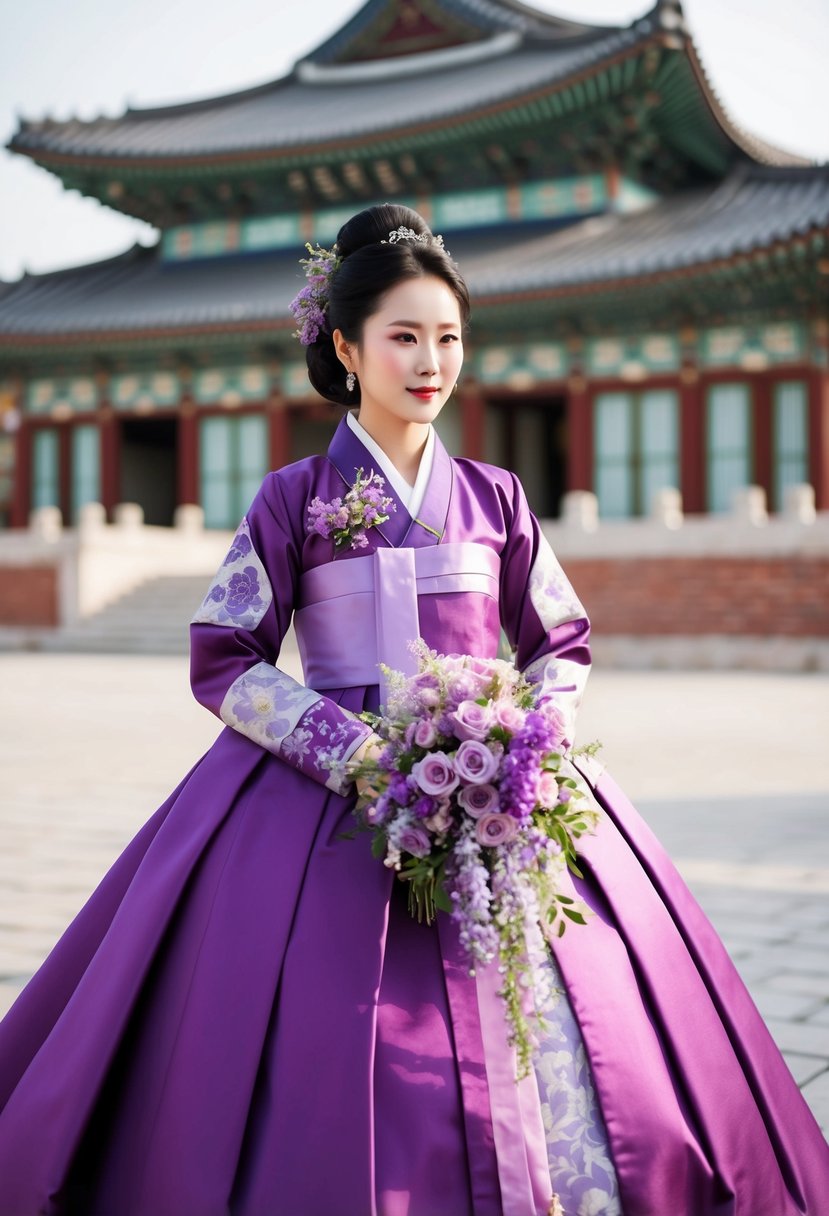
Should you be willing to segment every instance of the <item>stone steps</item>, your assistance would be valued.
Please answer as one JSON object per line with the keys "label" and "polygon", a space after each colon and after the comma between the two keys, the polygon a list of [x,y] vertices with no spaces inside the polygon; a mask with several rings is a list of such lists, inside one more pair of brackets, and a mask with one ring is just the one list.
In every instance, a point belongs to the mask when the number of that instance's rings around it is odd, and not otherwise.
{"label": "stone steps", "polygon": [[[189,623],[210,585],[210,576],[195,575],[191,576],[162,576],[149,579],[99,612],[70,627],[54,631],[43,631],[23,642],[23,648],[58,652],[129,654],[187,654],[189,650]],[[297,658],[297,649],[293,633],[289,631],[283,646],[283,654]]]}
{"label": "stone steps", "polygon": [[149,579],[99,612],[42,640],[42,649],[96,653],[129,653],[186,654],[189,648],[188,626],[209,585],[210,577],[197,576],[165,576]]}

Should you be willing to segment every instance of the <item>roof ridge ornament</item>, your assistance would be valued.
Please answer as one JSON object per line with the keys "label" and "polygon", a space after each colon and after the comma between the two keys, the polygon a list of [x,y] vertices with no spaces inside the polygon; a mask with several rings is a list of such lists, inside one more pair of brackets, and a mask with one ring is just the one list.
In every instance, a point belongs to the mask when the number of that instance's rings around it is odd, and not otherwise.
{"label": "roof ridge ornament", "polygon": [[506,31],[479,42],[427,51],[399,57],[334,64],[319,64],[310,59],[299,60],[294,67],[294,75],[303,84],[335,84],[396,78],[424,73],[431,70],[471,64],[507,54],[522,45],[522,35],[516,31]]}

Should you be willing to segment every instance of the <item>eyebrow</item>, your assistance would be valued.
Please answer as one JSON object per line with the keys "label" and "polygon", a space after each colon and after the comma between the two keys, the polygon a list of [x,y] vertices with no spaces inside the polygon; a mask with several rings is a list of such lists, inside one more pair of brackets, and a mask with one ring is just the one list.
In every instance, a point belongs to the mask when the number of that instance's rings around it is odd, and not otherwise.
{"label": "eyebrow", "polygon": [[[387,327],[400,326],[415,329],[419,329],[424,328],[420,322],[408,320],[398,320],[388,323]],[[457,329],[461,327],[458,322],[444,322],[438,324],[437,328],[442,329]]]}

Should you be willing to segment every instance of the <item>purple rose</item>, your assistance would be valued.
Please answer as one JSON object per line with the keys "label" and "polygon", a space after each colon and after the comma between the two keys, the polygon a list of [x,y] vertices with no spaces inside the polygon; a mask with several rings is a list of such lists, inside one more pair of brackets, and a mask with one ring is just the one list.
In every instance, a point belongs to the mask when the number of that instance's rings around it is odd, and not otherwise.
{"label": "purple rose", "polygon": [[544,715],[550,734],[550,741],[554,747],[563,747],[568,743],[567,736],[567,727],[564,715],[558,707],[548,701],[543,706]]}
{"label": "purple rose", "polygon": [[447,703],[453,708],[457,708],[462,702],[480,697],[488,682],[474,671],[462,670],[456,674],[452,675],[447,684]]}
{"label": "purple rose", "polygon": [[513,839],[518,830],[517,822],[511,816],[500,813],[490,813],[482,816],[478,819],[475,832],[477,841],[482,845],[488,847],[497,847]]}
{"label": "purple rose", "polygon": [[494,715],[498,725],[511,733],[516,733],[523,725],[526,717],[525,712],[508,700],[495,703]]}
{"label": "purple rose", "polygon": [[402,829],[398,836],[397,845],[401,852],[406,852],[416,857],[424,857],[428,855],[431,846],[428,834],[424,829],[413,825],[410,825]]}
{"label": "purple rose", "polygon": [[485,814],[497,811],[499,806],[499,797],[497,789],[492,784],[467,785],[458,792],[457,800],[470,817],[477,819]]}
{"label": "purple rose", "polygon": [[538,786],[538,800],[541,805],[545,807],[552,808],[560,799],[559,787],[555,774],[549,771],[543,771],[539,777]]}
{"label": "purple rose", "polygon": [[412,766],[412,774],[421,790],[425,793],[437,797],[447,794],[457,787],[459,779],[454,770],[451,758],[443,752],[435,752],[429,754]]}
{"label": "purple rose", "polygon": [[413,740],[416,745],[422,748],[427,749],[433,746],[437,738],[437,732],[434,723],[431,719],[422,719],[416,723],[413,735]]}
{"label": "purple rose", "polygon": [[492,719],[492,713],[490,705],[481,705],[473,700],[463,700],[451,716],[455,721],[454,735],[461,740],[484,740],[489,730]]}
{"label": "purple rose", "polygon": [[498,768],[498,759],[486,745],[477,740],[471,739],[463,741],[454,756],[454,762],[455,770],[462,781],[475,784],[483,784],[491,781],[496,775]]}

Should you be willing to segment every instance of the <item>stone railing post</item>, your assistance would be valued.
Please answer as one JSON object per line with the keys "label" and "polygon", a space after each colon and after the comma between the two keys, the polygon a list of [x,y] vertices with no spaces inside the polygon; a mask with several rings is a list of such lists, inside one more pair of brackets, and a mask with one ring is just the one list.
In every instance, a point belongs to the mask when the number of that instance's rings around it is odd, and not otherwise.
{"label": "stone railing post", "polygon": [[144,521],[144,510],[138,503],[120,503],[115,506],[113,513],[114,525],[119,528],[130,530],[136,530],[142,528]]}
{"label": "stone railing post", "polygon": [[49,541],[55,541],[59,539],[62,533],[63,523],[60,508],[53,506],[43,506],[30,512],[28,524],[29,529],[33,535],[42,540]]}
{"label": "stone railing post", "polygon": [[566,527],[575,531],[592,532],[598,528],[599,522],[598,500],[595,494],[589,491],[575,490],[566,493],[562,499],[561,519]]}
{"label": "stone railing post", "polygon": [[681,528],[684,521],[682,494],[677,488],[666,487],[656,491],[653,495],[650,506],[650,518],[656,523],[673,530]]}
{"label": "stone railing post", "polygon": [[784,517],[793,522],[804,524],[814,524],[816,520],[816,512],[815,491],[813,486],[809,484],[797,484],[787,487],[784,497]]}
{"label": "stone railing post", "polygon": [[174,517],[174,527],[177,531],[189,533],[202,532],[204,528],[204,511],[202,507],[196,504],[182,504],[175,508]]}
{"label": "stone railing post", "polygon": [[732,495],[732,514],[739,522],[754,526],[762,526],[768,523],[768,517],[765,490],[759,486],[746,486],[735,490]]}

